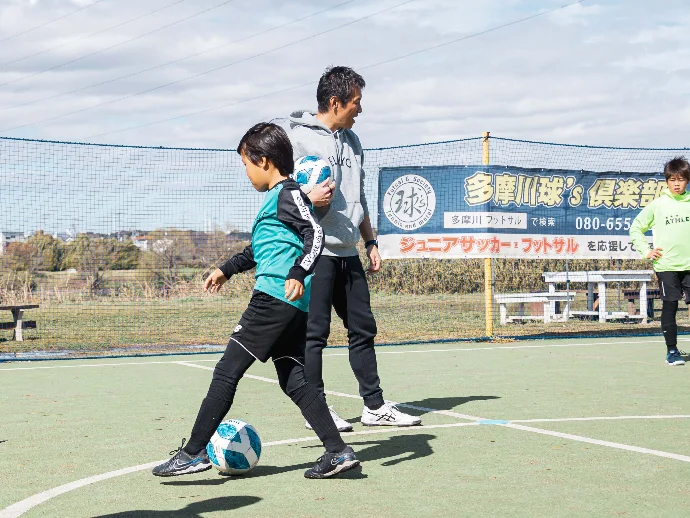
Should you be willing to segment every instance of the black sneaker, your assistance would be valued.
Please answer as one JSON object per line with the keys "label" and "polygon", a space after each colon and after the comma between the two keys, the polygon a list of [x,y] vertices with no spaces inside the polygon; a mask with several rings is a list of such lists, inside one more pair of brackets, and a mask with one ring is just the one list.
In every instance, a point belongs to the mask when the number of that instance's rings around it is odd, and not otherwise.
{"label": "black sneaker", "polygon": [[170,452],[173,457],[167,461],[159,465],[152,470],[153,475],[164,477],[181,475],[202,472],[211,469],[212,465],[205,449],[195,455],[191,455],[184,451],[183,447],[186,440],[183,439],[182,444],[179,449]]}
{"label": "black sneaker", "polygon": [[682,351],[676,350],[672,350],[667,353],[666,362],[667,364],[672,366],[683,365],[685,364],[685,360],[683,359],[682,354],[686,354]]}
{"label": "black sneaker", "polygon": [[318,479],[331,477],[358,466],[360,462],[356,457],[352,448],[348,446],[341,453],[330,453],[326,452],[323,456],[319,458],[314,466],[305,472],[305,478]]}

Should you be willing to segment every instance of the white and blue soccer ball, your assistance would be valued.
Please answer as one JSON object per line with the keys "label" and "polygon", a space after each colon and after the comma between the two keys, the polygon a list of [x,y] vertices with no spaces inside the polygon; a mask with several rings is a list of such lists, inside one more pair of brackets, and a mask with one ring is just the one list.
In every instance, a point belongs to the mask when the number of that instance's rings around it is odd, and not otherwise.
{"label": "white and blue soccer ball", "polygon": [[302,191],[308,194],[315,186],[332,177],[332,171],[328,162],[317,156],[309,156],[300,157],[295,163],[293,178],[296,182],[302,186]]}
{"label": "white and blue soccer ball", "polygon": [[261,453],[261,441],[256,429],[251,425],[241,420],[232,419],[221,422],[206,448],[211,463],[223,474],[240,475],[248,472],[258,463]]}

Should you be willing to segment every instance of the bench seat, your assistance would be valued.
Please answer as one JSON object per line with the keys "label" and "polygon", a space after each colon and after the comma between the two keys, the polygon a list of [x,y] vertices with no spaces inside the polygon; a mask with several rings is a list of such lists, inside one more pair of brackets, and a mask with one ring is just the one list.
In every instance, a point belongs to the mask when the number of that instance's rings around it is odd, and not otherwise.
{"label": "bench seat", "polygon": [[[494,299],[499,306],[500,320],[501,325],[518,320],[526,320],[531,319],[538,320],[542,320],[546,323],[556,320],[568,320],[570,313],[570,303],[575,299],[575,292],[535,292],[533,293],[517,293],[495,294]],[[541,303],[545,306],[543,315],[524,316],[524,305],[527,303]],[[553,302],[564,302],[564,309],[561,315],[552,314],[551,310]],[[507,304],[519,304],[518,316],[509,316],[507,313]]]}

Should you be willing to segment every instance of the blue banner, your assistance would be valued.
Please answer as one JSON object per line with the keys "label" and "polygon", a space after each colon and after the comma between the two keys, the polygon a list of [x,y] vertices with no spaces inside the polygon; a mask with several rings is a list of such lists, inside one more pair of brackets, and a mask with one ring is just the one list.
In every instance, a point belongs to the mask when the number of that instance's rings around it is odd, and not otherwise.
{"label": "blue banner", "polygon": [[597,173],[584,171],[533,169],[493,166],[445,166],[441,167],[415,167],[381,168],[379,178],[378,238],[383,257],[518,257],[541,258],[545,257],[598,258],[639,258],[628,235],[631,223],[640,210],[660,195],[667,183],[658,175],[635,173]]}

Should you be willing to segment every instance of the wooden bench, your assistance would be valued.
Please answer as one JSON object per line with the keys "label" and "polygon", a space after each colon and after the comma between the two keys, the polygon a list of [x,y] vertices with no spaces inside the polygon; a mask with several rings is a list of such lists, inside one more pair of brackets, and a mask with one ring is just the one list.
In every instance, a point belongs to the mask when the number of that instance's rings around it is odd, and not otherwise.
{"label": "wooden bench", "polygon": [[0,306],[0,310],[11,310],[14,322],[0,323],[0,329],[14,329],[13,339],[17,341],[23,341],[22,329],[31,328],[36,328],[36,321],[23,321],[23,312],[28,309],[32,309],[39,308],[39,305],[27,304],[25,305],[16,305]]}
{"label": "wooden bench", "polygon": [[[495,294],[494,299],[499,306],[500,320],[501,325],[516,321],[532,319],[537,320],[542,320],[546,323],[556,320],[562,320],[567,321],[570,315],[570,305],[575,296],[575,292],[539,292],[537,293],[523,293]],[[524,305],[527,303],[543,303],[544,311],[543,315],[524,315]],[[563,302],[564,306],[563,313],[559,315],[552,313],[551,309],[554,302]],[[507,311],[507,304],[519,304],[518,315],[514,316],[508,316]]]}
{"label": "wooden bench", "polygon": [[[647,307],[647,317],[653,319],[655,315],[654,300],[661,300],[661,296],[660,289],[647,289],[648,306]],[[624,296],[628,302],[629,314],[634,315],[638,313],[635,307],[635,301],[640,298],[639,290],[631,289],[623,290]],[[688,314],[690,318],[690,304],[688,304]]]}

